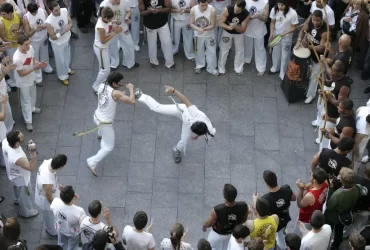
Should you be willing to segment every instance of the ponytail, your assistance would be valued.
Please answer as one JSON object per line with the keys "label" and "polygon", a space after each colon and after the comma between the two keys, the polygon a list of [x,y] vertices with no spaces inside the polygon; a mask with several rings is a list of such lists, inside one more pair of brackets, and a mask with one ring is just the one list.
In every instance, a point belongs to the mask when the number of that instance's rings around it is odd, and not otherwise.
{"label": "ponytail", "polygon": [[174,234],[171,234],[170,241],[171,239],[172,248],[175,250],[180,250],[181,244],[181,239],[182,235],[180,238],[177,234],[176,236],[176,233],[172,233]]}

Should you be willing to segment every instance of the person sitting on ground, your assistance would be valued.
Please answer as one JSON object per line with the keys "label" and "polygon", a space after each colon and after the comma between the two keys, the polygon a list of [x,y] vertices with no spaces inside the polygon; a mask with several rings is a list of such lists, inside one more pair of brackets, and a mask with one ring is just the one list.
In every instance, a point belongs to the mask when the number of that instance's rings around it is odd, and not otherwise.
{"label": "person sitting on ground", "polygon": [[287,250],[299,250],[301,246],[301,239],[297,234],[291,233],[287,233],[285,237],[285,241],[287,248]]}
{"label": "person sitting on ground", "polygon": [[243,225],[237,225],[233,230],[233,232],[230,238],[227,250],[244,250],[247,245],[247,242],[245,242],[246,238],[250,235],[250,232],[248,227]]}
{"label": "person sitting on ground", "polygon": [[192,250],[192,248],[190,244],[185,242],[186,237],[187,233],[187,229],[185,232],[183,225],[179,223],[176,223],[172,228],[170,232],[171,236],[170,238],[164,238],[161,243],[160,248],[162,250],[174,250],[172,249],[179,250]]}

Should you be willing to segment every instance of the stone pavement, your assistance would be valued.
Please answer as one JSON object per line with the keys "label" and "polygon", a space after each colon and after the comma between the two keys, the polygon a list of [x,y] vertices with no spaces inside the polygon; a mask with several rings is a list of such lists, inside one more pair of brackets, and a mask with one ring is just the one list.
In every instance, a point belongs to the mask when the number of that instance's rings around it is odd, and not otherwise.
{"label": "stone pavement", "polygon": [[[181,52],[175,56],[176,70],[164,69],[162,58],[160,68],[152,69],[149,65],[147,48],[143,46],[137,57],[140,67],[131,71],[119,68],[125,77],[124,83],[130,82],[163,103],[172,103],[164,93],[164,85],[171,85],[186,95],[198,108],[206,113],[217,130],[216,137],[207,144],[201,139],[191,143],[181,164],[174,164],[170,151],[180,138],[181,123],[178,119],[156,114],[140,103],[133,106],[118,104],[115,124],[116,148],[98,169],[99,178],[93,177],[86,167],[85,160],[99,149],[99,141],[94,133],[78,138],[72,134],[94,127],[93,113],[97,105],[97,98],[91,87],[99,68],[92,47],[94,36],[91,28],[88,34],[80,34],[80,39],[72,41],[73,53],[72,68],[77,72],[70,80],[71,84],[67,87],[58,82],[55,75],[45,76],[44,87],[38,88],[38,103],[42,109],[42,114],[34,116],[34,133],[25,132],[24,123],[15,92],[11,94],[11,102],[16,123],[15,128],[23,131],[26,141],[32,138],[38,146],[38,164],[59,152],[68,155],[68,165],[58,174],[61,184],[72,184],[81,198],[78,204],[86,210],[90,200],[99,199],[111,210],[111,216],[121,235],[124,226],[132,223],[133,214],[138,210],[144,210],[154,221],[153,232],[158,248],[163,237],[168,237],[172,224],[180,222],[189,229],[188,240],[194,248],[198,239],[206,236],[201,229],[203,221],[208,217],[211,207],[223,201],[222,190],[223,184],[232,182],[239,191],[238,199],[251,202],[251,197],[256,191],[261,194],[267,192],[262,176],[264,170],[269,169],[277,173],[280,184],[290,184],[296,192],[295,182],[297,178],[307,179],[311,160],[319,147],[313,143],[316,134],[310,123],[315,117],[316,104],[306,105],[302,103],[288,104],[280,88],[277,75],[257,78],[254,65],[245,66],[243,76],[237,76],[233,71],[232,60],[227,63],[228,73],[217,78],[204,72],[198,75],[193,74],[194,63],[186,60]],[[51,243],[56,241],[47,236],[44,229],[42,215],[32,219],[19,219],[22,226],[22,237],[26,239],[30,248],[40,243]],[[17,216],[17,206],[12,204],[11,188],[4,169],[0,169],[0,194],[6,196],[6,200],[0,206],[0,210],[7,216]],[[358,78],[359,72],[351,73],[355,81],[350,94],[357,106],[365,104],[368,99],[362,92],[366,84]],[[290,209],[293,220],[297,218],[297,208],[294,202]],[[33,188],[35,183],[35,172],[32,176]],[[290,223],[290,228],[294,227],[294,223]]]}

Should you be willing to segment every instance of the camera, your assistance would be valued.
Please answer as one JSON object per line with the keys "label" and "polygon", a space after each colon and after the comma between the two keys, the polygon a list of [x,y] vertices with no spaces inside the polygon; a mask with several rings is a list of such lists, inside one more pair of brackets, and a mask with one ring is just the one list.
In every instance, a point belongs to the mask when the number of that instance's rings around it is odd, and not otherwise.
{"label": "camera", "polygon": [[111,238],[114,238],[113,226],[104,226],[103,231],[108,234],[108,243],[112,243],[111,240]]}
{"label": "camera", "polygon": [[29,151],[35,151],[36,149],[36,144],[31,140],[30,140],[26,148],[28,152]]}

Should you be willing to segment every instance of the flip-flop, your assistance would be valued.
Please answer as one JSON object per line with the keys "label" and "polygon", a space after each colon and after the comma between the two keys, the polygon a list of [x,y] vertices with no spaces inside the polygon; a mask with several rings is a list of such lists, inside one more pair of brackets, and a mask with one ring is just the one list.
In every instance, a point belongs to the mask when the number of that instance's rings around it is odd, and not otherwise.
{"label": "flip-flop", "polygon": [[97,173],[96,173],[95,169],[91,168],[88,164],[87,167],[90,171],[91,171],[94,176],[98,177]]}

